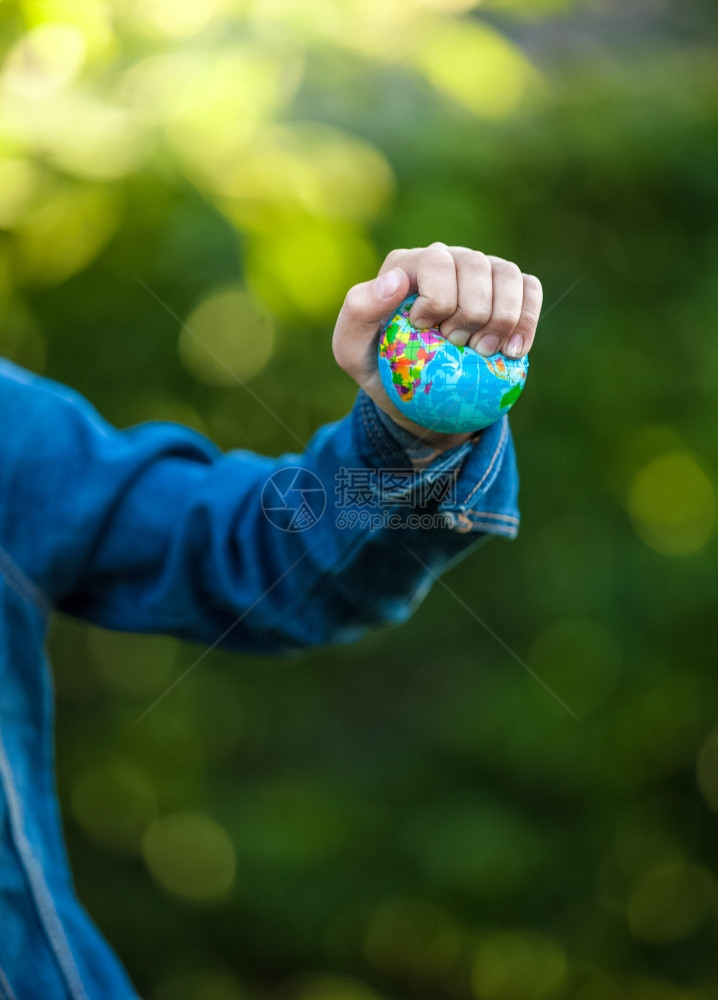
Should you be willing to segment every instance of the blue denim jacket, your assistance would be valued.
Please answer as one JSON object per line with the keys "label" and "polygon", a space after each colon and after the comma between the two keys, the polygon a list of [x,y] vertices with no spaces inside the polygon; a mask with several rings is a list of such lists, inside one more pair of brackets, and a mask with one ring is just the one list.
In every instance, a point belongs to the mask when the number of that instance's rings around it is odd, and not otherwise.
{"label": "blue denim jacket", "polygon": [[437,457],[423,455],[412,472],[406,449],[413,437],[395,426],[361,390],[349,415],[317,430],[303,453],[267,458],[240,449],[224,453],[196,431],[167,422],[148,422],[120,432],[105,422],[85,399],[69,389],[0,360],[0,908],[0,1000],[125,1000],[138,997],[121,965],[76,898],[66,858],[55,791],[52,690],[43,648],[49,615],[54,608],[114,630],[165,633],[234,650],[278,654],[317,644],[353,642],[373,627],[403,622],[412,614],[438,574],[472,550],[487,533],[514,536],[518,527],[516,466],[506,417],[465,443]]}

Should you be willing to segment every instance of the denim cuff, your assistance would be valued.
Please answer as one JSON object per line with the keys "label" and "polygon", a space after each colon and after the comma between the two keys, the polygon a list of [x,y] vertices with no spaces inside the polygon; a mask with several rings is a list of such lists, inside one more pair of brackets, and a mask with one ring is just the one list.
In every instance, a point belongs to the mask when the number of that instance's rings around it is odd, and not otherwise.
{"label": "denim cuff", "polygon": [[371,400],[378,418],[386,430],[403,449],[414,468],[421,468],[426,466],[438,453],[436,448],[422,437],[413,433],[397,424],[388,413]]}
{"label": "denim cuff", "polygon": [[446,527],[461,532],[484,532],[516,537],[519,521],[516,499],[518,479],[507,416],[460,444],[440,452],[397,424],[377,406],[364,390],[360,388],[352,413],[354,437],[358,452],[370,469],[363,479],[363,501],[374,506],[394,505],[434,511],[443,516]]}
{"label": "denim cuff", "polygon": [[518,491],[519,479],[508,414],[486,427],[459,470],[454,497],[439,506],[450,527],[459,532],[485,532],[502,535],[512,539],[517,536],[520,520],[518,505]]}

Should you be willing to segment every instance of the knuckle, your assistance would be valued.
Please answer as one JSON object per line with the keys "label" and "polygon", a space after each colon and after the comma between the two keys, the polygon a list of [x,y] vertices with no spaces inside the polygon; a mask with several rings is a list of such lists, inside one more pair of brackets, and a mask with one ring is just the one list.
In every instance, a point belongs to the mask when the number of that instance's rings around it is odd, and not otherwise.
{"label": "knuckle", "polygon": [[471,306],[463,306],[457,311],[456,320],[457,326],[461,328],[472,327],[481,327],[487,324],[491,318],[491,308],[487,305],[477,305]]}
{"label": "knuckle", "polygon": [[541,310],[538,305],[526,305],[522,310],[521,318],[522,322],[526,321],[530,323],[536,324],[539,319]]}
{"label": "knuckle", "polygon": [[518,326],[521,331],[534,331],[538,324],[540,315],[538,310],[530,310],[523,310]]}
{"label": "knuckle", "polygon": [[422,251],[422,256],[425,260],[434,261],[442,260],[442,262],[451,256],[450,252],[446,244],[437,242],[430,245]]}
{"label": "knuckle", "polygon": [[452,246],[448,248],[455,259],[462,261],[469,261],[472,259],[475,252],[469,248],[462,246]]}
{"label": "knuckle", "polygon": [[536,301],[541,302],[543,298],[543,289],[540,281],[535,275],[523,275],[524,291],[524,298],[530,298]]}
{"label": "knuckle", "polygon": [[499,274],[503,277],[512,278],[521,278],[521,272],[518,266],[513,262],[502,259],[498,259],[493,264],[493,272]]}
{"label": "knuckle", "polygon": [[483,252],[464,247],[451,247],[450,250],[457,264],[470,270],[491,274],[491,263],[488,257]]}
{"label": "knuckle", "polygon": [[406,253],[406,250],[399,248],[395,248],[390,251],[386,256],[382,265],[382,270],[386,267],[393,264],[400,256]]}
{"label": "knuckle", "polygon": [[424,297],[424,313],[428,312],[433,316],[449,316],[454,313],[456,306],[455,300],[447,293],[443,293],[438,291]]}
{"label": "knuckle", "polygon": [[491,321],[495,329],[503,333],[507,333],[514,329],[520,317],[520,309],[515,309],[503,308],[493,313]]}
{"label": "knuckle", "polygon": [[471,258],[473,266],[478,270],[490,273],[492,268],[491,262],[485,253],[478,251],[471,251]]}

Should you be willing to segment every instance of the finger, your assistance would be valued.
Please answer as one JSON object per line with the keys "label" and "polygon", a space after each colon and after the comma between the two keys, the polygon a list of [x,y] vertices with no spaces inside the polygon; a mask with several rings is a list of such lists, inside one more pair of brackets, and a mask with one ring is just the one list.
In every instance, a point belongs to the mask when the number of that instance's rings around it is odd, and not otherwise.
{"label": "finger", "polygon": [[408,294],[410,285],[409,278],[401,268],[395,267],[372,280],[355,285],[348,292],[338,317],[333,336],[333,349],[338,364],[351,374],[360,365],[370,349],[382,320],[393,312]]}
{"label": "finger", "polygon": [[489,257],[492,267],[493,293],[491,318],[483,329],[473,335],[469,342],[478,352],[486,356],[504,350],[511,338],[521,317],[523,298],[523,277],[517,265],[501,258]]}
{"label": "finger", "polygon": [[440,331],[452,343],[459,346],[466,345],[472,334],[481,329],[489,322],[492,312],[493,287],[491,262],[485,254],[463,247],[449,247],[455,262],[457,278],[457,308],[454,314],[441,324]]}
{"label": "finger", "polygon": [[409,321],[419,329],[435,328],[456,311],[457,301],[457,282],[455,261],[447,246],[442,243],[434,243],[422,251],[416,260],[416,287],[419,295],[413,304],[409,314]]}
{"label": "finger", "polygon": [[[436,324],[429,305],[428,315],[422,316],[422,309],[427,303],[428,299],[434,300],[438,307],[442,305],[441,291],[436,289],[441,282],[441,276],[437,279],[432,272],[438,266],[440,274],[454,286],[456,281],[456,269],[445,254],[448,249],[444,243],[437,242],[428,247],[393,249],[386,257],[379,271],[379,275],[399,266],[409,277],[411,290],[419,293],[410,313],[410,319],[413,324],[425,328],[429,328]],[[441,317],[442,321],[454,310],[446,305],[446,311]],[[453,301],[453,296],[447,302]]]}
{"label": "finger", "polygon": [[522,357],[531,349],[540,315],[543,298],[543,292],[540,280],[536,276],[523,274],[523,298],[521,316],[512,336],[505,348],[505,352],[509,356],[517,358]]}
{"label": "finger", "polygon": [[418,259],[424,248],[398,248],[390,251],[387,255],[379,271],[379,275],[398,266],[402,268],[409,277],[413,287],[416,287],[416,267]]}

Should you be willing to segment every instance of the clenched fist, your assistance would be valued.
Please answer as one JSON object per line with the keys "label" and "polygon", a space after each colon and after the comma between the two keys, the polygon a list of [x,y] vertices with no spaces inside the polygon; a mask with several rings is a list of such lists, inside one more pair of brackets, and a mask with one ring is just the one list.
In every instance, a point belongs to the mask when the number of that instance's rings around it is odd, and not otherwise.
{"label": "clenched fist", "polygon": [[532,347],[542,303],[542,287],[537,277],[522,273],[516,264],[469,248],[452,246],[437,242],[425,248],[399,249],[389,252],[376,279],[356,285],[349,290],[338,318],[332,344],[337,363],[399,424],[442,450],[458,444],[469,436],[429,431],[403,416],[384,391],[377,366],[377,340],[381,324],[412,291],[419,293],[409,315],[410,323],[420,328],[436,328],[455,345],[468,345],[486,356],[501,352],[511,358],[523,357]]}

